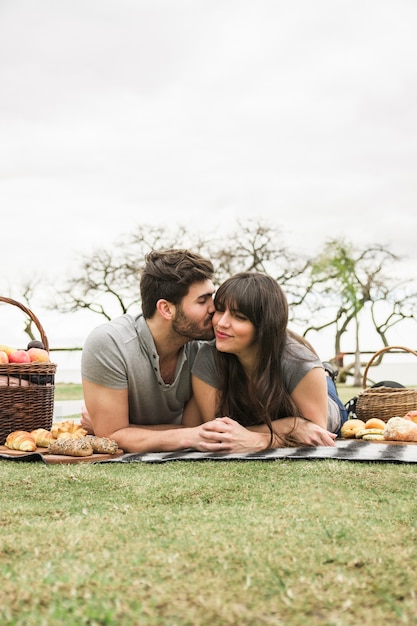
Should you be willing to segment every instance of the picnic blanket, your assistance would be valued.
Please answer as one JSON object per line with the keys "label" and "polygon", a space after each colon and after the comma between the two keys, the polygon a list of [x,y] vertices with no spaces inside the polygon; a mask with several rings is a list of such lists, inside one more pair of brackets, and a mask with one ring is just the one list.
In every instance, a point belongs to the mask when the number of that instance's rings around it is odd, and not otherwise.
{"label": "picnic blanket", "polygon": [[313,447],[279,448],[256,453],[238,454],[204,453],[191,450],[173,452],[140,454],[136,453],[126,453],[118,458],[105,461],[112,463],[118,462],[127,463],[135,462],[154,463],[163,463],[172,461],[272,461],[284,459],[293,460],[318,460],[331,459],[349,461],[364,461],[417,463],[417,444],[403,444],[395,442],[381,443],[370,441],[347,439],[349,440],[336,440],[334,447],[323,446]]}
{"label": "picnic blanket", "polygon": [[[163,463],[172,461],[272,461],[285,459],[292,460],[316,460],[333,459],[342,461],[373,462],[417,463],[417,443],[405,444],[397,442],[381,443],[377,442],[351,439],[343,440],[336,440],[334,447],[321,446],[313,447],[280,448],[256,453],[238,454],[205,453],[189,450],[161,453],[125,453],[115,459],[108,456],[104,459],[98,458],[90,458],[90,462],[97,463]],[[36,453],[23,453],[18,456],[11,456],[6,453],[0,453],[0,460],[39,462],[48,463],[43,454]],[[62,463],[75,461],[74,456],[61,459]]]}

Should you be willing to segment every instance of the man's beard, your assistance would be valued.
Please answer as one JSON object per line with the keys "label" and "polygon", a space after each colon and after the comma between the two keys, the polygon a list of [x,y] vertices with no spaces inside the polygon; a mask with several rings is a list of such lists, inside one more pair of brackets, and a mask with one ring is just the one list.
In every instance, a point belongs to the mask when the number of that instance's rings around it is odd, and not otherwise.
{"label": "man's beard", "polygon": [[181,307],[178,307],[175,318],[172,323],[172,330],[182,337],[185,337],[189,340],[210,340],[214,338],[214,332],[212,324],[212,316],[210,315],[205,319],[206,324],[201,328],[201,323],[194,322],[185,315]]}

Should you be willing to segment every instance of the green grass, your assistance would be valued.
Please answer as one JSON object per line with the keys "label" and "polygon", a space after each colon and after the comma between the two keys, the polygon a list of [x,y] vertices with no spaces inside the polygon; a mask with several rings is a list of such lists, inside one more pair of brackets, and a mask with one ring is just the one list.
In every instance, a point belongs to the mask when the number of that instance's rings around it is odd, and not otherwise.
{"label": "green grass", "polygon": [[266,462],[175,462],[164,464],[85,464],[58,466],[2,461],[0,465],[0,488],[3,495],[0,516],[0,623],[19,626],[92,625],[110,624],[155,626],[289,625],[338,626],[413,624],[415,619],[416,518],[417,510],[415,496],[416,466],[334,461],[282,461]]}
{"label": "green grass", "polygon": [[[175,462],[162,464],[130,463],[55,465],[0,461],[0,487],[2,498],[0,513],[0,624],[19,626],[110,626],[262,626],[358,626],[415,624],[415,590],[417,506],[415,496],[417,465],[315,461],[269,461]],[[80,385],[56,385],[62,400],[82,397]],[[352,397],[356,391],[339,385],[339,393]]]}
{"label": "green grass", "polygon": [[54,397],[56,401],[67,400],[77,400],[83,398],[82,385],[80,384],[74,384],[60,383],[55,385]]}
{"label": "green grass", "polygon": [[[55,386],[55,400],[77,400],[83,397],[81,384],[72,384],[60,383]],[[343,402],[345,402],[357,394],[362,389],[358,387],[352,387],[351,385],[341,384],[337,384],[337,390]]]}

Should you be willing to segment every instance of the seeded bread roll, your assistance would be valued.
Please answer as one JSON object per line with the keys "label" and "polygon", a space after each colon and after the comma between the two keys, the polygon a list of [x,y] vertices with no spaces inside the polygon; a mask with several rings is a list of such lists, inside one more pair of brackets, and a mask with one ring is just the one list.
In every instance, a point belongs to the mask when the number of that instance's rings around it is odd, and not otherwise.
{"label": "seeded bread roll", "polygon": [[118,445],[115,441],[105,437],[99,437],[91,435],[87,435],[83,438],[92,446],[94,453],[114,454],[118,452]]}
{"label": "seeded bread roll", "polygon": [[51,454],[79,457],[89,456],[93,454],[93,448],[84,438],[80,439],[60,438],[51,442],[48,448],[48,453]]}

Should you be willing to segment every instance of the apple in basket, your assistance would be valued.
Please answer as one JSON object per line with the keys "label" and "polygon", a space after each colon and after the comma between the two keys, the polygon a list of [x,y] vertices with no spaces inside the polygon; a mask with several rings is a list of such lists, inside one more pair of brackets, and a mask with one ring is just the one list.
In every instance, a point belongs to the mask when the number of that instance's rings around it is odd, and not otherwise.
{"label": "apple in basket", "polygon": [[8,356],[11,353],[16,351],[18,349],[14,347],[8,345],[0,344],[0,351],[4,351]]}
{"label": "apple in basket", "polygon": [[23,350],[17,350],[13,352],[12,352],[8,355],[9,361],[9,363],[30,363],[30,357],[27,351]]}
{"label": "apple in basket", "polygon": [[9,359],[7,354],[5,351],[1,350],[0,351],[0,364],[5,364],[9,363]]}
{"label": "apple in basket", "polygon": [[28,353],[31,362],[50,362],[50,359],[48,351],[44,349],[35,347],[33,347],[28,349],[27,351],[27,355]]}

